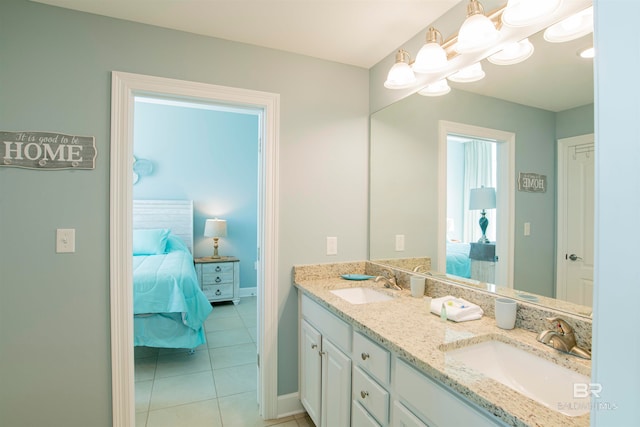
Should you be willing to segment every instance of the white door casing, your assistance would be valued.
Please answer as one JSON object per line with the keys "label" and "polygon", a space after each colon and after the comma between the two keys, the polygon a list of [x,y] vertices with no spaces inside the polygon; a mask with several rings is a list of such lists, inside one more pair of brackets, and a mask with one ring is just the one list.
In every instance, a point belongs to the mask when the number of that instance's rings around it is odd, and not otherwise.
{"label": "white door casing", "polygon": [[113,425],[117,427],[135,427],[135,415],[133,332],[132,245],[132,200],[133,124],[134,96],[139,95],[168,97],[257,108],[262,110],[260,165],[259,212],[258,307],[258,351],[260,355],[259,390],[261,416],[266,419],[277,418],[277,351],[278,297],[278,159],[279,127],[279,95],[270,93],[114,71],[112,75],[111,140],[110,175],[110,291],[112,386],[112,407]]}
{"label": "white door casing", "polygon": [[593,306],[594,238],[594,226],[595,140],[593,134],[589,134],[558,140],[557,235],[557,276],[556,280],[557,298],[585,306]]}
{"label": "white door casing", "polygon": [[497,186],[506,190],[499,193],[497,197],[496,252],[498,259],[495,276],[497,285],[513,288],[514,269],[515,213],[515,133],[441,120],[439,124],[438,173],[438,258],[437,269],[441,272],[446,272],[446,258],[447,160],[447,136],[451,134],[462,135],[497,141]]}

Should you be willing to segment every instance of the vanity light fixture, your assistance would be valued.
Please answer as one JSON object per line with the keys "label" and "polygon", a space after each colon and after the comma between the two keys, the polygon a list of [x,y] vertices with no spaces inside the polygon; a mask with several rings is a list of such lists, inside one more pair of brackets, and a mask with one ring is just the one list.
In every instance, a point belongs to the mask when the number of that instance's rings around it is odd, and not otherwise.
{"label": "vanity light fixture", "polygon": [[455,82],[462,83],[468,83],[478,81],[485,77],[485,73],[483,70],[480,61],[471,65],[460,70],[452,75],[448,77],[448,80]]}
{"label": "vanity light fixture", "polygon": [[527,59],[534,53],[534,45],[526,38],[521,41],[507,44],[502,50],[488,57],[487,60],[492,63],[498,65],[514,65]]}
{"label": "vanity light fixture", "polygon": [[417,54],[415,61],[412,67],[414,72],[419,73],[434,73],[442,71],[448,66],[447,54],[442,46],[442,36],[440,32],[431,26],[428,30],[425,43]]}
{"label": "vanity light fixture", "polygon": [[506,25],[512,27],[518,27],[531,25],[539,22],[546,18],[557,10],[561,4],[561,0],[508,0],[507,5],[502,15],[502,22]]}
{"label": "vanity light fixture", "polygon": [[441,96],[449,93],[452,90],[448,84],[447,79],[443,79],[428,85],[417,93],[423,96],[430,96],[434,97],[437,96]]}
{"label": "vanity light fixture", "polygon": [[543,36],[545,40],[556,43],[574,40],[594,31],[593,16],[593,5],[547,28],[544,33]]}
{"label": "vanity light fixture", "polygon": [[396,54],[396,61],[388,73],[387,79],[384,84],[385,87],[389,89],[402,89],[409,88],[417,82],[415,75],[409,64],[410,62],[410,55],[405,49],[399,49]]}
{"label": "vanity light fixture", "polygon": [[500,34],[495,25],[484,13],[484,9],[478,0],[471,0],[467,6],[467,17],[460,28],[454,49],[459,53],[465,53],[476,52],[487,48],[495,44],[500,39]]}

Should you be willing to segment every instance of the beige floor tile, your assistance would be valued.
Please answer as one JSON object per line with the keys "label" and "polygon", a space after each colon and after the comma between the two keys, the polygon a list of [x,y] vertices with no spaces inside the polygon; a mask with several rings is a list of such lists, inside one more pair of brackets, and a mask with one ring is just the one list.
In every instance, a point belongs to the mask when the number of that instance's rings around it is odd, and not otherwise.
{"label": "beige floor tile", "polygon": [[214,386],[212,372],[202,372],[198,373],[157,379],[154,382],[150,400],[149,411],[153,410],[206,400],[212,399],[216,397],[216,390]]}
{"label": "beige floor tile", "polygon": [[135,407],[136,412],[147,412],[149,409],[149,405],[153,384],[153,380],[147,381],[140,381],[135,383]]}
{"label": "beige floor tile", "polygon": [[157,366],[155,374],[157,378],[162,378],[201,372],[211,371],[211,364],[208,349],[196,351],[192,354],[181,352],[181,353],[162,355],[158,356]]}
{"label": "beige floor tile", "polygon": [[216,398],[199,402],[188,404],[152,411],[150,411],[146,427],[222,427],[222,423]]}
{"label": "beige floor tile", "polygon": [[153,380],[155,375],[156,368],[157,362],[157,356],[152,356],[154,357],[138,358],[135,359],[135,382]]}
{"label": "beige floor tile", "polygon": [[238,314],[234,304],[230,302],[228,303],[218,303],[214,304],[213,309],[208,318],[207,321],[220,318],[237,316]]}
{"label": "beige floor tile", "polygon": [[135,426],[138,427],[145,427],[148,415],[148,412],[136,412],[135,417]]}
{"label": "beige floor tile", "polygon": [[255,363],[257,359],[257,351],[255,343],[248,343],[232,346],[216,348],[212,348],[209,352],[213,369],[220,369],[235,366]]}
{"label": "beige floor tile", "polygon": [[[225,397],[218,398],[219,407],[224,427],[260,427],[277,425],[286,422],[295,421],[295,417],[289,417],[277,420],[262,420],[258,414],[257,396],[255,392],[248,392]],[[291,427],[297,426],[292,424]]]}
{"label": "beige floor tile", "polygon": [[221,318],[217,318],[211,319],[205,322],[205,330],[207,333],[211,332],[227,330],[236,329],[240,329],[246,327],[243,321],[240,316],[236,314],[235,316],[230,316]]}
{"label": "beige floor tile", "polygon": [[257,390],[257,368],[255,363],[253,364],[243,365],[220,369],[214,369],[213,373],[216,389],[219,397],[227,396]]}
{"label": "beige floor tile", "polygon": [[216,348],[229,346],[248,343],[252,342],[253,340],[246,328],[237,329],[207,333],[207,340],[209,348]]}
{"label": "beige floor tile", "polygon": [[315,425],[311,419],[306,413],[305,416],[300,418],[296,417],[296,420],[298,424],[298,427],[315,427]]}

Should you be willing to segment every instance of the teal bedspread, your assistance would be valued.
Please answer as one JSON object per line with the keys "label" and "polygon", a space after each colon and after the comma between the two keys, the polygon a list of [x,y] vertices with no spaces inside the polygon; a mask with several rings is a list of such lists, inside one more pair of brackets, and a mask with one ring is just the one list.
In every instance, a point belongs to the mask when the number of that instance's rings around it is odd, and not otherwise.
{"label": "teal bedspread", "polygon": [[[210,303],[202,292],[198,283],[191,253],[184,245],[172,241],[167,245],[169,253],[161,255],[133,256],[134,310],[135,319],[134,324],[135,345],[179,348],[194,347],[204,342],[203,324],[212,309]],[[167,321],[173,319],[175,325]],[[178,239],[174,235],[169,238]]]}
{"label": "teal bedspread", "polygon": [[470,257],[469,259],[470,243],[462,243],[446,242],[446,273],[469,279],[471,276]]}

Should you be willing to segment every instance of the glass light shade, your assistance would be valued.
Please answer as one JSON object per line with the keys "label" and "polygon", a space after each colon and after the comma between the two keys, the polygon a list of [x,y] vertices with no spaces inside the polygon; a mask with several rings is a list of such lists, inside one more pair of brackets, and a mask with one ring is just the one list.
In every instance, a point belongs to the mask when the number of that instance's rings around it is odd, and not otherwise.
{"label": "glass light shade", "polygon": [[574,40],[594,31],[593,16],[593,7],[588,8],[569,17],[547,28],[544,33],[544,39],[550,42],[565,42]]}
{"label": "glass light shade", "polygon": [[511,27],[518,27],[530,25],[540,22],[550,14],[556,11],[561,4],[561,0],[509,0],[505,9],[502,15],[502,22]]}
{"label": "glass light shade", "polygon": [[408,53],[403,50],[399,50],[396,55],[396,62],[392,67],[389,72],[386,80],[384,86],[389,89],[402,89],[409,88],[417,82],[415,75],[408,62]]}
{"label": "glass light shade", "polygon": [[207,219],[205,224],[204,235],[206,237],[225,237],[227,234],[227,227],[226,220],[222,220],[217,218],[215,219]]}
{"label": "glass light shade", "polygon": [[495,188],[491,187],[481,187],[481,188],[470,189],[469,209],[472,210],[491,209],[496,208],[496,193]]}
{"label": "glass light shade", "polygon": [[579,51],[578,54],[581,58],[587,59],[591,59],[595,57],[595,52],[594,47],[588,47],[590,48],[586,48]]}
{"label": "glass light shade", "polygon": [[480,80],[485,77],[485,73],[483,70],[480,62],[476,63],[463,69],[448,77],[449,80],[454,82],[465,83],[474,82]]}
{"label": "glass light shade", "polygon": [[417,54],[416,59],[413,65],[413,70],[418,73],[433,73],[442,71],[446,68],[448,64],[446,52],[444,50],[439,44],[431,42],[424,45]]}
{"label": "glass light shade", "polygon": [[491,20],[481,13],[476,13],[468,17],[464,22],[459,30],[457,42],[455,46],[455,50],[460,53],[465,53],[474,52],[485,49],[495,44],[500,39],[500,34]]}
{"label": "glass light shade", "polygon": [[510,43],[507,45],[500,51],[488,57],[487,60],[492,63],[498,65],[514,65],[527,59],[534,53],[534,45],[526,38],[518,42]]}
{"label": "glass light shade", "polygon": [[428,85],[424,88],[419,91],[418,94],[424,96],[440,96],[450,93],[451,89],[446,79],[443,79]]}

